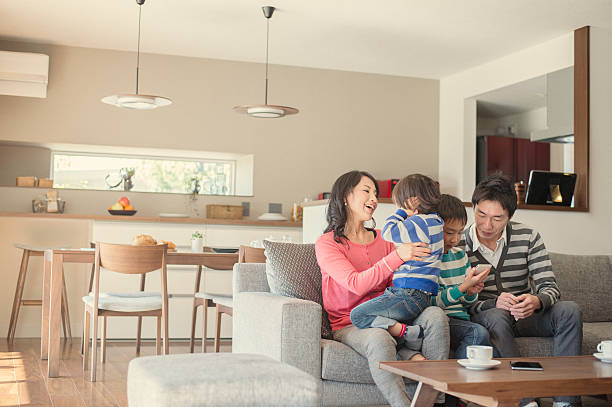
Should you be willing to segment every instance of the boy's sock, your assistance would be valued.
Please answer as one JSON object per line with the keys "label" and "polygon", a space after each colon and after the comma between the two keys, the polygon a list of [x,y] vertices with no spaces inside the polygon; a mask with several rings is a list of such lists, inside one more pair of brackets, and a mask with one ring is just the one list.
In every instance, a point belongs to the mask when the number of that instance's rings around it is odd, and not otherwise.
{"label": "boy's sock", "polygon": [[412,350],[420,350],[422,345],[424,334],[423,328],[419,325],[407,325],[403,324],[402,329],[400,335],[404,340],[407,347]]}

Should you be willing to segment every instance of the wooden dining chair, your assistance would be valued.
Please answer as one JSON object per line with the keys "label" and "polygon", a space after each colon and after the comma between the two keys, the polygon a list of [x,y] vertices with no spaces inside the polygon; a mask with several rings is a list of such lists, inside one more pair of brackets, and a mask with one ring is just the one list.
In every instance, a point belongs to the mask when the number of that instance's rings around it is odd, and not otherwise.
{"label": "wooden dining chair", "polygon": [[[198,307],[202,306],[203,311],[202,322],[202,352],[206,352],[207,324],[207,311],[209,307],[214,307],[216,316],[214,346],[215,352],[219,352],[220,346],[221,321],[223,313],[233,317],[233,300],[232,295],[221,295],[204,292],[200,292],[201,267],[199,267],[197,273],[194,294],[194,301],[192,315],[192,326],[190,340],[190,352],[193,353],[195,345],[195,327]],[[240,246],[239,251],[238,262],[262,263],[266,261],[263,248],[255,248],[248,246]]]}
{"label": "wooden dining chair", "polygon": [[[167,245],[144,246],[121,245],[96,242],[93,286],[91,292],[83,298],[85,304],[84,327],[84,351],[83,368],[85,372],[88,368],[89,350],[90,316],[93,321],[93,330],[91,364],[91,382],[96,380],[97,345],[98,329],[98,317],[103,317],[101,348],[101,360],[105,362],[106,350],[106,316],[138,316],[140,321],[143,316],[152,316],[157,317],[156,353],[161,355],[161,334],[163,321],[163,338],[164,354],[168,354],[169,347],[168,340],[168,304],[166,259]],[[141,274],[141,291],[128,293],[104,293],[99,291],[100,269],[125,274]],[[147,273],[161,269],[161,293],[144,292],[144,277]]]}

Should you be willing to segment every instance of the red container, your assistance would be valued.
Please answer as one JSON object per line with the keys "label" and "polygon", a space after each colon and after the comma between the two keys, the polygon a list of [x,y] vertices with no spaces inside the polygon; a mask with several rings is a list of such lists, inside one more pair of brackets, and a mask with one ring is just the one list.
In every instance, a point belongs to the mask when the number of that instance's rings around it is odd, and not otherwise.
{"label": "red container", "polygon": [[379,189],[379,198],[391,198],[392,191],[395,186],[399,181],[399,179],[390,179],[386,180],[377,180],[377,182]]}

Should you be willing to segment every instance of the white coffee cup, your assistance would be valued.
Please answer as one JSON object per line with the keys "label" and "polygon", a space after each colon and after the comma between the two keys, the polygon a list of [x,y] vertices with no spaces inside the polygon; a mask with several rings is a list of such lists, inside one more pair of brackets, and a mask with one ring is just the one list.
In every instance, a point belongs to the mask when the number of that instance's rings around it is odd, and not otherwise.
{"label": "white coffee cup", "polygon": [[603,356],[607,358],[612,358],[612,340],[605,340],[607,341],[603,341],[597,345],[597,351],[603,353]]}
{"label": "white coffee cup", "polygon": [[493,347],[489,346],[472,345],[467,347],[467,356],[469,360],[473,362],[484,363],[488,362],[492,359],[493,355]]}

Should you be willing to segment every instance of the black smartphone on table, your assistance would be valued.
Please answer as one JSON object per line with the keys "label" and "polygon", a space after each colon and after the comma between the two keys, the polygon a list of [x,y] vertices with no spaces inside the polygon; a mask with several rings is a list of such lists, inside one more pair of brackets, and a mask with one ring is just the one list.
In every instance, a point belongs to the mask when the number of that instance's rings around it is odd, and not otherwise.
{"label": "black smartphone on table", "polygon": [[538,362],[513,361],[510,362],[511,369],[516,370],[543,370],[542,365]]}

